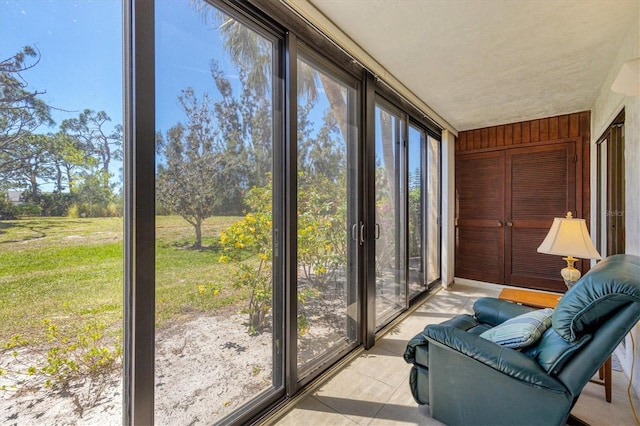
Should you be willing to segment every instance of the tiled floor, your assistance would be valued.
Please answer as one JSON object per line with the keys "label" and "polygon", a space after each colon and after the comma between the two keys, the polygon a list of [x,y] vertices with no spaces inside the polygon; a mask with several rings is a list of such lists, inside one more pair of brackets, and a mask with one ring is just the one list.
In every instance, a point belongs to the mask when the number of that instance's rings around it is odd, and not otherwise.
{"label": "tiled floor", "polygon": [[[418,406],[414,401],[409,390],[408,379],[410,365],[405,363],[402,357],[407,341],[424,328],[425,324],[441,322],[459,313],[470,313],[475,299],[481,296],[497,296],[501,288],[481,287],[457,284],[450,290],[440,290],[403,322],[392,330],[370,350],[366,351],[329,380],[305,397],[274,424],[281,425],[441,425],[438,421],[430,418],[428,408]],[[572,413],[578,418],[592,425],[635,425],[627,394],[628,383],[625,374],[613,370],[613,395],[611,404],[604,399],[604,388],[596,384],[587,384]],[[634,397],[634,406],[640,410],[640,401]]]}

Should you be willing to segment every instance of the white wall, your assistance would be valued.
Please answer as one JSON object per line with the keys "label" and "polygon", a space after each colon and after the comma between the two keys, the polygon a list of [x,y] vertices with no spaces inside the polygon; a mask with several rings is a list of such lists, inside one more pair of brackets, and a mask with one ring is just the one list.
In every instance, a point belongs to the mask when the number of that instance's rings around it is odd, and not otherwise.
{"label": "white wall", "polygon": [[[619,50],[617,57],[611,65],[608,76],[592,108],[591,123],[591,223],[596,223],[596,192],[597,184],[595,171],[596,159],[596,142],[619,112],[625,108],[625,211],[626,241],[625,252],[629,254],[640,255],[640,96],[626,96],[612,92],[610,87],[622,65],[626,61],[640,56],[640,4],[637,16]],[[640,326],[636,325],[632,332],[634,343],[629,335],[624,343],[615,352],[627,377],[630,375],[632,362],[635,357],[636,364],[640,363]],[[634,370],[633,386],[637,394],[640,394],[640,368]]]}

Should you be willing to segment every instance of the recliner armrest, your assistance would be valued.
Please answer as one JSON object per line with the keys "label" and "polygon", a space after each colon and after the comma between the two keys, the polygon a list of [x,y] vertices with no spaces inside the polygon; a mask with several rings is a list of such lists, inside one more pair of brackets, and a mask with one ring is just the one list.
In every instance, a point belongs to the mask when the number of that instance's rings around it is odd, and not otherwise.
{"label": "recliner armrest", "polygon": [[509,301],[490,297],[484,297],[477,299],[473,306],[475,315],[479,322],[495,326],[500,324],[507,320],[522,314],[535,310],[536,308],[517,304]]}
{"label": "recliner armrest", "polygon": [[[419,360],[417,353],[418,348],[423,346],[428,347],[428,342],[425,335],[421,332],[409,341],[405,350],[404,358],[407,363],[417,363],[426,367],[428,367],[428,362],[425,362],[425,359]],[[479,324],[475,317],[467,314],[462,314],[454,317],[440,324],[440,325],[465,330],[471,329],[479,325]],[[428,351],[425,350],[425,356]]]}
{"label": "recliner armrest", "polygon": [[558,393],[566,393],[567,389],[557,380],[546,373],[535,361],[519,351],[504,347],[485,339],[459,329],[438,325],[428,325],[423,332],[429,342],[440,345],[469,357],[517,380]]}
{"label": "recliner armrest", "polygon": [[415,336],[408,342],[403,356],[405,361],[410,364],[415,363],[416,348],[423,345],[427,345],[428,343],[427,339],[424,333],[420,333]]}

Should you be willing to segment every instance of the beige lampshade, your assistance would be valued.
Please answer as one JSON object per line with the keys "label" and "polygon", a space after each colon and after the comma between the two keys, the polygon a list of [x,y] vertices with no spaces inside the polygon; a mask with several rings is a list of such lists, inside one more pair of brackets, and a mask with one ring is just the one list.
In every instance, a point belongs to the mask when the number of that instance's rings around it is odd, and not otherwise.
{"label": "beige lampshade", "polygon": [[630,96],[635,96],[640,95],[640,58],[636,58],[627,61],[623,64],[618,74],[611,87],[612,91]]}
{"label": "beige lampshade", "polygon": [[555,218],[551,227],[546,237],[536,251],[543,253],[564,256],[571,256],[584,259],[601,259],[600,255],[594,246],[592,242],[586,226],[585,220],[573,218],[569,212],[566,218]]}

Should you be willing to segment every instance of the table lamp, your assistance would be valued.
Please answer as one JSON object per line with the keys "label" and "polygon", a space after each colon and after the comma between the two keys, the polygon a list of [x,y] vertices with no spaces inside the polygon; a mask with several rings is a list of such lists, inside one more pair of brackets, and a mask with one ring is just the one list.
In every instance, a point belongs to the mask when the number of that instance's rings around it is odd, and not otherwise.
{"label": "table lamp", "polygon": [[571,212],[568,212],[565,218],[555,218],[549,231],[542,244],[538,247],[537,252],[548,254],[566,256],[562,258],[567,262],[567,266],[561,270],[561,274],[567,287],[571,288],[580,277],[582,273],[574,267],[574,263],[580,258],[587,259],[601,259],[600,255],[594,246],[592,242],[584,219],[573,218]]}

